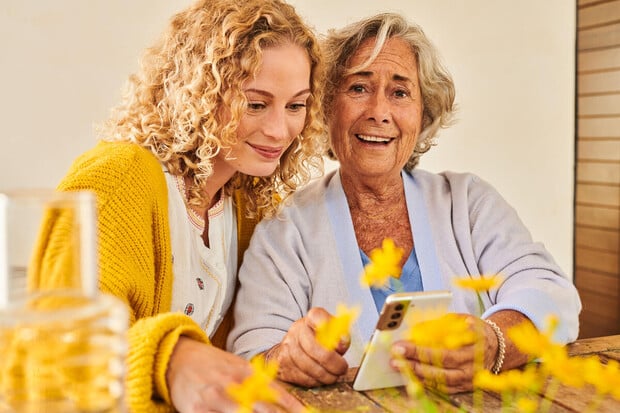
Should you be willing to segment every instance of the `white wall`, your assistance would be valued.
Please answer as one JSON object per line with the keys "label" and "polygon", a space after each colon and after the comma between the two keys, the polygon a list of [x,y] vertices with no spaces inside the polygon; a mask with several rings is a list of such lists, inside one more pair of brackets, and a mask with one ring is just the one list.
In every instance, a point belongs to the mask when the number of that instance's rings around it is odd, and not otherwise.
{"label": "white wall", "polygon": [[[456,82],[459,122],[441,133],[438,146],[422,157],[421,167],[431,170],[473,171],[491,182],[516,209],[536,239],[544,243],[567,273],[572,274],[572,225],[573,221],[575,1],[557,0],[381,0],[357,0],[354,7],[349,0],[290,0],[320,33],[378,11],[399,11],[421,25],[439,49]],[[54,186],[63,175],[73,158],[94,144],[93,124],[106,118],[110,107],[118,101],[120,89],[128,74],[136,69],[143,48],[151,44],[171,14],[189,4],[191,0],[53,0],[5,0],[0,3],[0,72],[4,81],[0,109],[2,149],[0,153],[0,188]]]}

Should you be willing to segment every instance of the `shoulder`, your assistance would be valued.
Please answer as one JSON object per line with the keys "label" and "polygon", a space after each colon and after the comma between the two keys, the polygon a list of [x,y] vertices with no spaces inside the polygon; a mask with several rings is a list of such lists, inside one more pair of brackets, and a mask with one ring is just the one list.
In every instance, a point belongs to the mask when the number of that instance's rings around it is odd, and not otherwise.
{"label": "shoulder", "polygon": [[322,200],[332,178],[337,171],[332,171],[322,176],[314,179],[295,193],[292,198],[295,204],[304,205],[310,203],[316,204],[318,200]]}
{"label": "shoulder", "polygon": [[326,210],[325,193],[333,173],[314,179],[285,200],[277,214],[270,218],[264,219],[257,225],[262,229],[266,229],[278,231],[282,228],[290,229],[294,227],[299,228],[305,227],[306,225],[315,226],[317,222],[325,222]]}
{"label": "shoulder", "polygon": [[119,175],[147,173],[152,173],[155,171],[161,171],[161,165],[152,153],[146,149],[136,144],[127,142],[102,142],[98,143],[95,147],[84,153],[75,160],[70,171],[76,173],[82,170],[87,170],[91,173],[94,172],[105,177],[106,173],[110,175]]}
{"label": "shoulder", "polygon": [[111,196],[131,195],[132,193],[140,197],[167,197],[167,191],[165,179],[161,164],[150,151],[136,144],[125,142],[99,142],[96,146],[79,156],[74,162],[58,187],[59,190],[90,190],[96,193],[100,201],[104,201]]}
{"label": "shoulder", "polygon": [[326,208],[326,193],[332,179],[337,171],[332,171],[323,176],[316,178],[294,193],[293,195],[283,207],[279,215],[289,217],[287,218],[295,217],[298,219],[310,219],[318,215],[323,215]]}
{"label": "shoulder", "polygon": [[460,172],[446,171],[435,173],[420,169],[414,169],[410,174],[419,187],[426,193],[435,194],[439,193],[452,196],[464,196],[468,198],[475,198],[486,195],[497,194],[497,192],[492,185],[477,175],[469,172]]}

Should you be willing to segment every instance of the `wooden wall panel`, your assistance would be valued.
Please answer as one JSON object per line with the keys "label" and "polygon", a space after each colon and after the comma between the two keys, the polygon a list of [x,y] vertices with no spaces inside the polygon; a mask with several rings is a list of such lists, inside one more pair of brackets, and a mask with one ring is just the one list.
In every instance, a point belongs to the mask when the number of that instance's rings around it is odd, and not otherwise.
{"label": "wooden wall panel", "polygon": [[600,2],[592,7],[583,8],[579,14],[578,29],[582,29],[595,26],[608,25],[613,24],[620,21],[620,5],[618,1],[611,1],[609,2]]}
{"label": "wooden wall panel", "polygon": [[619,244],[620,246],[620,239],[616,230],[604,228],[603,229],[583,226],[578,226],[575,232],[576,242],[576,246],[590,249],[594,249],[611,253],[617,255],[620,251]]}
{"label": "wooden wall panel", "polygon": [[618,276],[618,255],[615,253],[605,252],[577,246],[575,250],[575,265],[580,268],[584,268],[603,273]]}
{"label": "wooden wall panel", "polygon": [[583,303],[583,310],[580,316],[580,337],[620,334],[620,0],[579,0],[577,4],[577,139],[576,146],[574,267],[575,281]]}
{"label": "wooden wall panel", "polygon": [[596,183],[615,184],[620,182],[620,163],[612,162],[605,162],[577,162],[577,167],[578,183]]}
{"label": "wooden wall panel", "polygon": [[588,205],[583,202],[577,204],[575,210],[575,223],[579,226],[589,226],[597,228],[605,228],[613,230],[620,230],[620,210],[619,208],[594,205]]}
{"label": "wooden wall panel", "polygon": [[619,278],[614,275],[605,274],[585,269],[578,268],[577,270],[580,276],[576,282],[577,287],[591,292],[601,296],[613,297],[617,297],[620,286]]}
{"label": "wooden wall panel", "polygon": [[619,43],[620,43],[620,23],[609,25],[585,29],[579,40],[581,48],[589,49],[609,47],[613,47]]}
{"label": "wooden wall panel", "polygon": [[580,95],[590,95],[595,93],[606,94],[620,92],[620,70],[608,70],[610,71],[587,73],[578,76],[577,85]]}
{"label": "wooden wall panel", "polygon": [[620,187],[616,186],[600,184],[583,184],[577,183],[576,188],[576,201],[580,204],[605,206],[616,207],[620,207]]}
{"label": "wooden wall panel", "polygon": [[584,73],[597,70],[607,70],[617,68],[620,61],[620,48],[611,48],[611,49],[580,51],[580,58],[577,62],[577,68],[579,73]]}
{"label": "wooden wall panel", "polygon": [[[620,137],[620,116],[612,116],[608,117],[603,117],[589,118],[585,117],[580,119],[578,123],[578,135],[583,137],[598,138],[611,138]],[[614,155],[615,160],[620,154],[620,139],[615,142],[607,142],[606,145],[610,147],[609,149]]]}
{"label": "wooden wall panel", "polygon": [[[579,134],[580,139],[577,146],[577,160],[593,160],[620,161],[620,139],[590,139]],[[610,130],[604,133],[617,133],[616,131]],[[580,118],[578,124],[580,124],[585,121]],[[581,127],[577,130],[582,131],[586,128],[581,128]]]}
{"label": "wooden wall panel", "polygon": [[[620,116],[620,94],[613,94],[611,95],[602,95],[586,96],[578,98],[579,116],[581,117],[596,116]],[[620,61],[620,56],[618,58]]]}

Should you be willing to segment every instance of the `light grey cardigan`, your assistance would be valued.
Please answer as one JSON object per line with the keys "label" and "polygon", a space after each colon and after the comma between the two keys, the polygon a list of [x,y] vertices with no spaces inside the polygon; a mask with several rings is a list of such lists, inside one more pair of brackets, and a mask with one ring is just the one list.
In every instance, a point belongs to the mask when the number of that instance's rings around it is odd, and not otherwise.
{"label": "light grey cardigan", "polygon": [[[453,287],[452,278],[495,274],[501,273],[505,280],[500,287],[482,295],[485,308],[482,318],[503,309],[513,309],[521,312],[531,319],[537,327],[544,328],[547,315],[556,314],[561,322],[554,338],[561,343],[576,340],[578,333],[578,315],[582,307],[576,290],[541,243],[534,242],[513,208],[490,185],[474,175],[448,172],[437,174],[417,169],[410,173],[402,173],[416,253],[420,268],[424,290],[453,290],[452,311],[480,315],[476,293]],[[339,173],[335,170],[296,193],[292,204],[285,207],[277,217],[261,222],[256,228],[239,273],[241,286],[236,300],[235,326],[228,338],[228,349],[246,358],[268,349],[281,341],[293,322],[304,316],[311,307],[322,307],[333,314],[338,303],[361,306],[362,312],[351,332],[351,346],[345,356],[351,367],[359,364],[365,346],[379,317],[369,288],[361,288],[359,280],[363,267]]]}

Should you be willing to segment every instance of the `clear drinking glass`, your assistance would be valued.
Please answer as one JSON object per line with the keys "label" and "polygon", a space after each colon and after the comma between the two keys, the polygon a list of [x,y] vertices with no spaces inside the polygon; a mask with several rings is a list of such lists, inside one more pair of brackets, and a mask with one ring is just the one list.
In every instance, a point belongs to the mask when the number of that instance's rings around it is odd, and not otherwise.
{"label": "clear drinking glass", "polygon": [[115,297],[98,291],[98,273],[96,225],[96,203],[93,195],[87,192],[58,192],[50,190],[25,190],[0,193],[0,413],[11,412],[27,413],[34,412],[124,412],[124,383],[128,314],[125,305]]}

